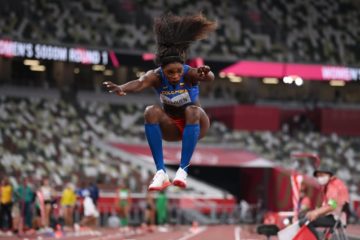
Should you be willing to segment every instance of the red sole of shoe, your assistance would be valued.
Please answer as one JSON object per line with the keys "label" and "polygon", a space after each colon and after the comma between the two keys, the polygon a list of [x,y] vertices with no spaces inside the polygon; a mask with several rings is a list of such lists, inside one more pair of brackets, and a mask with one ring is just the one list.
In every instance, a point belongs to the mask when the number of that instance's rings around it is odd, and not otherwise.
{"label": "red sole of shoe", "polygon": [[179,180],[175,180],[173,183],[173,185],[181,188],[186,188],[186,183],[183,182]]}
{"label": "red sole of shoe", "polygon": [[171,185],[171,182],[166,182],[165,184],[160,187],[158,187],[148,188],[148,191],[161,191],[165,189],[166,188]]}

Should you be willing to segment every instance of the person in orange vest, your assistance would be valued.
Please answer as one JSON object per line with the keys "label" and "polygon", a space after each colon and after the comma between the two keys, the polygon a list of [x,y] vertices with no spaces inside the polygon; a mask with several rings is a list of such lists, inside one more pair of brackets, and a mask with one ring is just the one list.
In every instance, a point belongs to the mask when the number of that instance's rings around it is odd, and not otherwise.
{"label": "person in orange vest", "polygon": [[310,221],[308,228],[313,232],[315,236],[319,239],[318,233],[314,228],[321,227],[333,227],[337,220],[341,220],[342,224],[346,225],[346,214],[344,211],[349,202],[349,194],[348,189],[344,182],[335,176],[334,172],[329,166],[323,165],[314,170],[314,176],[322,187],[322,206],[306,213],[305,218]]}

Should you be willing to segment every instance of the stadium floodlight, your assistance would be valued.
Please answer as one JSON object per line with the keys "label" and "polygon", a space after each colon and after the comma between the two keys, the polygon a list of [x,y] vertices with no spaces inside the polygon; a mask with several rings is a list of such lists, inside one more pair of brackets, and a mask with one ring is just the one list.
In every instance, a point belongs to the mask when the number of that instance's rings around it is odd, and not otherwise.
{"label": "stadium floodlight", "polygon": [[290,225],[290,221],[289,218],[284,218],[283,221],[284,226],[286,226]]}
{"label": "stadium floodlight", "polygon": [[104,71],[105,70],[105,66],[103,65],[93,65],[92,68],[93,71]]}
{"label": "stadium floodlight", "polygon": [[332,80],[329,82],[330,86],[337,87],[342,87],[346,85],[346,82],[341,80]]}
{"label": "stadium floodlight", "polygon": [[302,86],[304,82],[302,78],[300,76],[294,75],[291,75],[283,77],[283,82],[287,84],[290,84],[295,83],[296,86]]}
{"label": "stadium floodlight", "polygon": [[298,86],[302,86],[304,81],[303,80],[302,78],[297,76],[296,78],[295,76],[295,84]]}
{"label": "stadium floodlight", "polygon": [[262,82],[265,84],[278,84],[279,82],[280,81],[276,78],[263,78]]}
{"label": "stadium floodlight", "polygon": [[227,77],[229,78],[230,82],[237,83],[238,83],[242,82],[242,78],[238,76],[237,76],[233,73],[224,73],[226,76]]}
{"label": "stadium floodlight", "polygon": [[230,73],[226,73],[227,78],[228,77],[232,77],[237,76],[233,73],[229,72]]}
{"label": "stadium floodlight", "polygon": [[222,72],[220,72],[219,75],[220,78],[225,78],[226,77],[226,73]]}
{"label": "stadium floodlight", "polygon": [[30,66],[35,66],[40,64],[40,61],[39,60],[25,59],[23,63],[25,64],[23,65]]}
{"label": "stadium floodlight", "polygon": [[237,83],[238,83],[242,82],[242,78],[237,76],[228,76],[228,77],[230,81],[230,82]]}
{"label": "stadium floodlight", "polygon": [[46,67],[43,65],[34,65],[30,67],[31,72],[32,71],[35,71],[42,72],[46,70]]}
{"label": "stadium floodlight", "polygon": [[291,84],[293,82],[293,78],[290,76],[287,76],[283,77],[283,82],[287,84]]}

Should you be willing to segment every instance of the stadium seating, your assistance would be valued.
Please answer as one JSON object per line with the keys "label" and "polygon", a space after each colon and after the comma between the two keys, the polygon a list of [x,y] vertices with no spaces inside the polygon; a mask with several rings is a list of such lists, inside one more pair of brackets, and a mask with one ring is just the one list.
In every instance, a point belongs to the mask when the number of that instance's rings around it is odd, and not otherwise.
{"label": "stadium seating", "polygon": [[[351,193],[358,193],[360,180],[360,165],[359,161],[360,155],[358,150],[360,146],[360,137],[341,137],[335,134],[329,135],[324,135],[314,131],[310,131],[307,127],[298,126],[298,129],[290,131],[287,123],[282,127],[282,131],[276,132],[260,131],[256,132],[236,131],[229,129],[221,122],[214,121],[206,137],[199,143],[204,144],[212,144],[228,146],[231,145],[235,147],[248,150],[256,153],[263,157],[274,161],[283,166],[296,169],[311,176],[313,169],[311,162],[303,161],[297,161],[289,157],[291,153],[298,152],[305,152],[316,153],[320,155],[323,161],[333,166],[336,170],[338,176],[349,184]],[[146,106],[136,105],[132,105],[119,106],[94,103],[87,110],[87,117],[96,119],[97,125],[100,128],[109,130],[108,137],[113,133],[118,136],[123,136],[135,142],[142,142],[145,138],[143,127],[143,110]],[[84,107],[90,104],[82,103]]]}
{"label": "stadium seating", "polygon": [[[143,193],[147,191],[147,187],[153,176],[154,166],[151,161],[145,162],[117,151],[110,147],[107,143],[119,138],[126,139],[127,142],[144,143],[145,139],[143,123],[143,113],[144,105],[117,105],[106,103],[80,101],[79,105],[66,102],[57,98],[23,97],[0,97],[0,175],[9,176],[13,183],[18,183],[24,177],[30,177],[35,184],[45,177],[49,177],[59,189],[68,181],[75,183],[80,187],[94,181],[98,182],[103,192],[113,192],[120,181],[126,183],[132,193]],[[185,192],[189,194],[205,196],[223,196],[223,191],[199,181],[190,177],[188,180],[192,187],[187,188]],[[180,193],[175,187],[168,191],[174,194]],[[172,178],[176,171],[168,170],[169,174]]]}
{"label": "stadium seating", "polygon": [[133,51],[154,51],[155,44],[151,26],[153,18],[163,13],[164,7],[176,14],[187,14],[202,11],[208,18],[217,20],[220,28],[207,40],[194,44],[190,54],[203,56],[210,59],[252,59],[272,61],[305,62],[352,65],[358,63],[360,59],[358,43],[360,11],[360,5],[355,1],[320,0],[313,4],[301,1],[290,2],[285,0],[268,1],[204,1],[196,2],[188,0],[181,0],[168,2],[163,0],[119,1],[110,0],[94,1],[53,1],[31,0],[19,2],[5,1],[0,10],[1,15],[10,17],[0,19],[1,36],[17,40],[26,40],[42,42],[53,44],[80,44],[95,47],[105,47]]}
{"label": "stadium seating", "polygon": [[120,178],[125,179],[132,191],[142,192],[149,177],[149,172],[125,162],[118,156],[107,152],[93,144],[97,135],[71,104],[55,99],[34,99],[12,98],[1,98],[0,105],[0,141],[1,175],[5,174],[9,176],[18,177],[30,176],[38,180],[49,175],[54,180],[56,185],[60,185],[69,180],[80,183],[83,179],[99,179],[101,184],[111,183]]}
{"label": "stadium seating", "polygon": [[[120,176],[131,177],[138,176],[134,179],[128,179],[133,190],[137,192],[143,191],[145,184],[151,174],[127,163],[116,155],[112,155],[92,142],[98,137],[105,140],[115,139],[120,136],[128,141],[139,143],[144,142],[145,138],[143,126],[143,112],[145,105],[138,104],[122,105],[84,101],[80,102],[80,113],[70,104],[60,100],[30,99],[14,98],[1,98],[0,107],[0,145],[1,169],[9,174],[19,175],[23,174],[28,175],[33,171],[38,179],[50,173],[59,185],[75,172],[80,179],[82,176],[90,178],[95,176],[107,183]],[[360,137],[340,137],[335,134],[329,135],[323,135],[317,132],[297,130],[290,132],[285,124],[281,132],[258,132],[232,131],[220,122],[214,121],[207,135],[199,144],[212,144],[232,146],[254,152],[265,158],[272,160],[283,166],[295,168],[312,176],[312,169],[310,162],[295,161],[289,157],[292,152],[310,152],[319,154],[325,162],[333,166],[336,170],[338,176],[347,182],[352,193],[358,193],[360,180],[360,155],[358,149],[360,149]]]}
{"label": "stadium seating", "polygon": [[223,136],[222,142],[255,152],[265,158],[270,159],[276,162],[280,165],[297,170],[308,175],[312,176],[313,170],[313,162],[309,161],[299,161],[290,157],[292,153],[299,152],[305,152],[318,154],[322,160],[334,168],[337,176],[346,181],[350,189],[350,193],[359,194],[360,180],[359,174],[360,168],[360,155],[359,151],[360,141],[360,137],[341,137],[336,134],[326,135],[317,132],[297,130],[289,132],[288,125],[284,125],[282,131],[276,132],[270,132],[266,131],[258,132],[236,131],[231,131],[220,123],[214,123],[212,131],[217,132],[222,132],[216,136]]}

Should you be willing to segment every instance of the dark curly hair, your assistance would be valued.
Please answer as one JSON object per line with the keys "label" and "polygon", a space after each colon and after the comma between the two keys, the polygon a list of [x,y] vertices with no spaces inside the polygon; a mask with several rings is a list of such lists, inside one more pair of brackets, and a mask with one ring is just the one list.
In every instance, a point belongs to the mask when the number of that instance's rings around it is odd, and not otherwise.
{"label": "dark curly hair", "polygon": [[156,36],[157,48],[155,63],[160,66],[163,66],[169,63],[176,62],[184,63],[186,59],[186,53],[189,47],[192,42],[206,38],[208,34],[214,31],[217,27],[217,23],[207,19],[201,14],[190,16],[177,16],[170,14],[166,14],[155,19],[154,26],[154,31]]}

